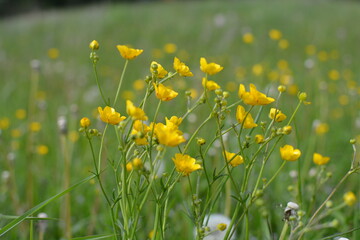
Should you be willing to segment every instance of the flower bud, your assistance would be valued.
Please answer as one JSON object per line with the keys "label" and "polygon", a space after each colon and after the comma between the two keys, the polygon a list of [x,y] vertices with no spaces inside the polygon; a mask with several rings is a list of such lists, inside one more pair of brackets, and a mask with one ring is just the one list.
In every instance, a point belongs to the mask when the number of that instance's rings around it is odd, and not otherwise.
{"label": "flower bud", "polygon": [[99,48],[99,43],[95,40],[94,40],[89,44],[89,48],[93,50],[98,50]]}
{"label": "flower bud", "polygon": [[152,70],[157,70],[158,68],[158,64],[154,63],[151,65]]}
{"label": "flower bud", "polygon": [[220,231],[222,231],[226,230],[227,226],[227,224],[223,223],[221,223],[217,225],[217,229]]}
{"label": "flower bud", "polygon": [[350,144],[356,144],[356,139],[350,139]]}
{"label": "flower bud", "polygon": [[228,91],[224,91],[223,93],[223,97],[226,98],[227,98],[231,95],[230,94]]}
{"label": "flower bud", "polygon": [[305,92],[301,92],[298,96],[299,100],[302,101],[306,101],[307,97],[307,94]]}
{"label": "flower bud", "polygon": [[279,85],[278,87],[278,91],[281,92],[281,93],[286,91],[286,86],[283,85]]}
{"label": "flower bud", "polygon": [[206,142],[207,141],[203,138],[197,138],[197,144],[200,145],[204,145]]}
{"label": "flower bud", "polygon": [[287,135],[291,133],[292,131],[292,127],[288,125],[289,126],[285,126],[282,128],[282,132]]}
{"label": "flower bud", "polygon": [[215,94],[220,96],[221,94],[222,96],[222,90],[220,89],[216,89],[215,92]]}
{"label": "flower bud", "polygon": [[80,126],[84,128],[86,128],[90,126],[91,122],[89,118],[85,117],[83,117],[80,121]]}

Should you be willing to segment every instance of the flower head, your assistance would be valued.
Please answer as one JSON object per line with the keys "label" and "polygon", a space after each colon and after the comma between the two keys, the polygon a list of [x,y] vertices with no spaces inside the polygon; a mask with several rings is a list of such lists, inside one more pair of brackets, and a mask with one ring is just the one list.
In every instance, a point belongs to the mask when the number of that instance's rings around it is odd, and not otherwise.
{"label": "flower head", "polygon": [[328,157],[322,156],[322,155],[318,153],[314,153],[313,156],[313,162],[318,165],[324,165],[328,163],[330,159],[330,157]]}
{"label": "flower head", "polygon": [[166,123],[167,126],[171,126],[171,124],[175,125],[177,128],[182,122],[182,118],[180,117],[174,116],[173,115],[170,119],[166,118],[165,117]]}
{"label": "flower head", "polygon": [[269,117],[270,119],[274,119],[277,122],[281,122],[287,118],[285,114],[283,114],[280,110],[275,108],[271,108],[269,113]]}
{"label": "flower head", "polygon": [[100,115],[100,119],[104,122],[114,125],[116,125],[125,119],[127,118],[125,116],[121,116],[120,113],[116,112],[115,109],[108,106],[107,106],[103,109],[100,107],[98,107],[98,111]]}
{"label": "flower head", "polygon": [[99,48],[99,43],[95,40],[94,40],[89,44],[89,48],[93,50],[98,50]]}
{"label": "flower head", "polygon": [[214,63],[207,63],[206,59],[202,57],[200,60],[200,67],[201,71],[210,75],[213,75],[223,70],[223,67],[218,64]]}
{"label": "flower head", "polygon": [[156,61],[152,61],[150,65],[150,72],[154,73],[154,70],[156,70],[156,74],[155,74],[157,78],[161,79],[165,77],[168,73],[168,71],[167,71],[163,68],[161,64],[157,63]]}
{"label": "flower head", "polygon": [[236,113],[236,117],[237,121],[241,124],[243,124],[243,128],[247,129],[257,127],[257,125],[254,121],[250,113],[245,112],[244,106],[238,105]]}
{"label": "flower head", "polygon": [[91,122],[89,118],[85,117],[83,117],[80,121],[80,125],[82,128],[86,128],[90,126]]}
{"label": "flower head", "polygon": [[148,118],[145,113],[141,108],[137,107],[135,107],[133,103],[129,100],[127,100],[126,103],[126,108],[127,114],[131,116],[134,120],[147,120]]}
{"label": "flower head", "polygon": [[156,97],[162,101],[169,101],[176,97],[178,94],[178,93],[167,87],[166,87],[162,84],[157,84],[159,85],[154,84],[155,91],[156,93]]}
{"label": "flower head", "polygon": [[294,149],[294,147],[290,145],[286,145],[282,147],[280,147],[280,154],[282,159],[288,161],[296,161],[301,155],[301,151],[298,149]]}
{"label": "flower head", "polygon": [[141,121],[139,120],[135,120],[133,124],[133,128],[131,132],[131,135],[135,136],[134,140],[136,145],[147,145],[148,143],[146,135],[150,130],[150,127],[145,124]]}
{"label": "flower head", "polygon": [[162,144],[166,146],[174,147],[186,141],[184,137],[182,132],[179,130],[177,125],[173,124],[169,124],[157,123],[154,128],[154,132],[160,144]]}
{"label": "flower head", "polygon": [[118,45],[116,46],[121,55],[124,59],[130,60],[134,59],[142,53],[144,51],[141,49],[136,49],[128,47],[125,45]]}
{"label": "flower head", "polygon": [[176,57],[174,59],[173,65],[174,69],[178,72],[180,76],[188,77],[189,76],[193,76],[193,74],[190,70],[188,66],[184,65],[186,64],[182,62]]}
{"label": "flower head", "polygon": [[255,135],[254,139],[255,137],[255,142],[258,144],[264,143],[265,139],[264,141],[264,136],[260,134],[259,134]]}
{"label": "flower head", "polygon": [[235,167],[243,163],[244,161],[242,156],[238,155],[235,153],[230,153],[232,152],[225,151],[225,154],[226,160],[231,166]]}
{"label": "flower head", "polygon": [[172,159],[175,165],[177,171],[181,173],[185,176],[186,176],[195,171],[201,169],[201,165],[196,163],[196,159],[192,158],[191,156],[178,153],[172,158]]}
{"label": "flower head", "polygon": [[343,197],[345,203],[349,206],[353,206],[356,202],[357,201],[356,196],[353,192],[349,191],[350,192],[345,193]]}
{"label": "flower head", "polygon": [[206,90],[213,91],[217,89],[220,89],[220,87],[215,81],[207,80],[208,79],[204,77],[203,79],[202,77],[202,85],[208,89]]}
{"label": "flower head", "polygon": [[254,105],[267,105],[275,101],[276,100],[270,97],[266,97],[266,95],[258,91],[257,90],[255,86],[256,85],[250,84],[250,92],[246,92],[245,86],[242,84],[240,84],[238,95],[243,100],[245,104]]}

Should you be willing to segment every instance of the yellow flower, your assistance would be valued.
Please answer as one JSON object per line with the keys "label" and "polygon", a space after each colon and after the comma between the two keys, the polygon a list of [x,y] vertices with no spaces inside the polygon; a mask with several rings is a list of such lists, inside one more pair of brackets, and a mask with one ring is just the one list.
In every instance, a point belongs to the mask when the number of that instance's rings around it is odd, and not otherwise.
{"label": "yellow flower", "polygon": [[114,125],[116,125],[125,119],[127,118],[125,116],[121,116],[120,113],[116,112],[115,109],[108,106],[107,106],[103,109],[100,107],[98,107],[98,111],[100,115],[100,119],[104,122]]}
{"label": "yellow flower", "polygon": [[133,103],[129,100],[127,100],[126,103],[126,108],[127,114],[131,116],[133,120],[147,120],[148,118],[145,113],[141,108],[137,107],[135,107]]}
{"label": "yellow flower", "polygon": [[158,84],[160,85],[153,84],[155,89],[156,95],[156,97],[162,101],[169,101],[176,97],[178,94],[178,93],[169,88],[166,87],[162,84]]}
{"label": "yellow flower", "polygon": [[16,118],[20,120],[24,119],[26,116],[26,110],[22,109],[17,109],[15,113]]}
{"label": "yellow flower", "polygon": [[174,69],[178,72],[180,76],[188,77],[189,76],[193,76],[193,74],[190,70],[188,66],[184,65],[186,64],[182,62],[176,57],[174,59],[173,65]]}
{"label": "yellow flower", "polygon": [[166,118],[165,117],[166,123],[167,126],[171,126],[172,124],[176,126],[177,128],[182,122],[182,118],[180,117],[174,116],[173,115],[170,119]]}
{"label": "yellow flower", "polygon": [[94,41],[90,42],[89,47],[90,49],[94,50],[98,50],[99,48],[99,44],[96,40],[92,40]]}
{"label": "yellow flower", "polygon": [[255,142],[258,144],[260,144],[264,142],[264,136],[260,134],[256,134],[258,135],[255,135]]}
{"label": "yellow flower", "polygon": [[21,136],[22,134],[21,130],[19,129],[13,129],[11,132],[12,139],[13,138],[17,138]]}
{"label": "yellow flower", "polygon": [[340,78],[340,74],[339,71],[338,71],[334,69],[332,69],[332,70],[328,72],[328,77],[332,80],[338,80]]}
{"label": "yellow flower", "polygon": [[317,122],[314,125],[315,129],[315,133],[318,135],[323,135],[329,131],[329,125],[327,123]]}
{"label": "yellow flower", "polygon": [[39,132],[41,129],[41,124],[38,122],[31,122],[29,126],[30,131],[35,132]]}
{"label": "yellow flower", "polygon": [[1,129],[4,130],[6,129],[9,128],[10,124],[10,122],[9,118],[5,117],[4,118],[0,118],[0,131]]}
{"label": "yellow flower", "polygon": [[269,113],[269,117],[270,119],[274,119],[277,122],[281,122],[287,118],[285,114],[283,114],[280,110],[275,108],[271,108]]}
{"label": "yellow flower", "polygon": [[249,33],[245,33],[242,38],[244,43],[249,44],[253,43],[254,39],[254,38],[253,34]]}
{"label": "yellow flower", "polygon": [[283,49],[287,49],[289,47],[289,43],[288,40],[284,39],[281,39],[278,43],[279,48]]}
{"label": "yellow flower", "polygon": [[357,201],[356,196],[353,192],[349,191],[350,192],[345,193],[343,197],[345,203],[349,206],[353,206],[356,202]]}
{"label": "yellow flower", "polygon": [[237,121],[241,124],[243,124],[243,128],[247,129],[256,127],[257,125],[254,121],[250,113],[245,112],[244,106],[238,105],[236,113],[236,117]]}
{"label": "yellow flower", "polygon": [[145,88],[145,81],[141,79],[137,79],[139,80],[134,81],[133,86],[134,89],[139,91]]}
{"label": "yellow flower", "polygon": [[223,67],[218,64],[214,63],[207,63],[206,59],[202,57],[200,60],[200,67],[201,71],[210,75],[213,75],[223,70]]}
{"label": "yellow flower", "polygon": [[260,64],[256,64],[252,67],[252,71],[255,76],[259,76],[263,73],[264,69],[262,65]]}
{"label": "yellow flower", "polygon": [[57,59],[59,56],[59,50],[56,48],[52,48],[48,49],[48,52],[47,52],[50,59]]}
{"label": "yellow flower", "polygon": [[165,44],[163,48],[166,53],[170,54],[176,52],[177,48],[176,44],[172,43],[168,43],[166,44]]}
{"label": "yellow flower", "polygon": [[206,80],[208,79],[204,77],[203,79],[202,77],[202,84],[205,88],[206,85],[206,87],[209,91],[213,91],[220,88],[220,86],[215,82],[210,80]]}
{"label": "yellow flower", "polygon": [[226,160],[231,166],[235,167],[243,163],[244,161],[242,156],[238,155],[235,153],[230,153],[232,152],[225,151],[225,154]]}
{"label": "yellow flower", "polygon": [[147,145],[148,143],[146,135],[150,130],[150,127],[143,123],[139,120],[135,120],[133,124],[133,128],[130,134],[135,136],[135,140],[134,140],[136,145]]}
{"label": "yellow flower", "polygon": [[45,145],[40,145],[38,146],[37,147],[37,153],[40,155],[45,155],[47,154],[49,150],[47,146]]}
{"label": "yellow flower", "polygon": [[282,159],[288,161],[296,161],[301,155],[301,151],[298,149],[294,149],[294,147],[290,145],[286,145],[282,147],[280,147],[280,154]]}
{"label": "yellow flower", "polygon": [[143,163],[141,159],[139,158],[135,158],[132,160],[132,164],[135,169],[141,169],[143,167]]}
{"label": "yellow flower", "polygon": [[282,34],[279,30],[275,29],[271,29],[269,32],[269,37],[273,40],[280,40],[282,36]]}
{"label": "yellow flower", "polygon": [[[157,73],[155,74],[157,78],[161,79],[165,77],[168,73],[162,66],[162,65],[156,62],[157,61],[152,61],[150,65],[150,72],[152,72],[152,74],[155,69],[156,69]],[[153,66],[156,65],[156,66],[154,69]]]}
{"label": "yellow flower", "polygon": [[90,126],[91,122],[89,118],[85,117],[83,117],[80,121],[80,126],[84,128],[86,128]]}
{"label": "yellow flower", "polygon": [[143,51],[142,49],[138,49],[130,48],[125,45],[118,45],[116,46],[119,52],[124,59],[130,60],[134,59],[142,53]]}
{"label": "yellow flower", "polygon": [[201,169],[201,165],[196,163],[196,159],[195,159],[188,155],[184,155],[179,153],[177,153],[172,159],[175,165],[177,171],[181,173],[185,176],[186,176],[195,171]]}
{"label": "yellow flower", "polygon": [[325,157],[318,153],[314,153],[313,156],[313,162],[318,165],[324,165],[328,163],[330,159],[329,157]]}
{"label": "yellow flower", "polygon": [[250,84],[250,92],[246,92],[245,86],[242,84],[241,83],[239,89],[238,93],[239,97],[243,100],[245,104],[254,105],[266,105],[271,103],[275,101],[276,100],[270,97],[266,97],[266,95],[258,91],[257,90],[255,86],[256,85]]}
{"label": "yellow flower", "polygon": [[224,223],[220,223],[217,225],[217,229],[220,231],[222,231],[226,230],[227,226],[228,225]]}
{"label": "yellow flower", "polygon": [[183,134],[180,130],[179,131],[177,126],[173,124],[167,125],[162,124],[164,123],[157,123],[154,128],[154,132],[156,136],[159,143],[166,146],[174,147],[186,141],[184,137],[183,138]]}
{"label": "yellow flower", "polygon": [[128,162],[126,165],[126,170],[129,171],[129,172],[133,170],[133,166],[132,162]]}

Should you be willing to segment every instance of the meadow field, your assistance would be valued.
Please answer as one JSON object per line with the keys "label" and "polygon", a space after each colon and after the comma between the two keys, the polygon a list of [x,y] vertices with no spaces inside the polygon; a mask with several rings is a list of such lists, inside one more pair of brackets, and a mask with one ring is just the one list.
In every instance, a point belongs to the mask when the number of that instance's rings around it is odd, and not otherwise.
{"label": "meadow field", "polygon": [[7,239],[299,239],[360,239],[360,156],[357,151],[360,141],[360,33],[355,26],[360,20],[360,5],[352,1],[246,1],[144,2],[135,4],[95,5],[79,8],[32,13],[0,19],[0,238]]}

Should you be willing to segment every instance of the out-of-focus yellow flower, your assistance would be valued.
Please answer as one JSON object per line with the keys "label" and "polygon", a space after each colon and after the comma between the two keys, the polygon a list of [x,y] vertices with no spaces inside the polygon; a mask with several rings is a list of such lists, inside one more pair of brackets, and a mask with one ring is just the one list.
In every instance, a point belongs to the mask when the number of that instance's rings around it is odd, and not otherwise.
{"label": "out-of-focus yellow flower", "polygon": [[200,60],[200,67],[201,71],[210,75],[214,75],[223,70],[223,67],[221,65],[214,63],[207,63],[207,60],[203,57],[201,57]]}
{"label": "out-of-focus yellow flower", "polygon": [[313,162],[318,165],[324,165],[328,163],[330,159],[330,157],[328,157],[322,156],[322,155],[318,153],[314,153],[313,156]]}
{"label": "out-of-focus yellow flower", "polygon": [[121,97],[122,99],[126,99],[133,100],[135,97],[135,95],[133,91],[127,90],[125,90],[121,92]]}
{"label": "out-of-focus yellow flower", "polygon": [[59,50],[56,48],[50,48],[47,53],[49,58],[52,59],[57,59],[59,56]]}
{"label": "out-of-focus yellow flower", "polygon": [[264,136],[260,134],[259,134],[255,135],[254,139],[255,137],[255,142],[258,144],[260,144],[264,142]]}
{"label": "out-of-focus yellow flower", "polygon": [[37,153],[40,155],[45,155],[47,154],[49,150],[47,146],[45,145],[40,145],[38,146],[37,147]]}
{"label": "out-of-focus yellow flower", "polygon": [[316,47],[313,45],[308,45],[305,47],[305,51],[307,55],[315,55],[316,53]]}
{"label": "out-of-focus yellow flower", "polygon": [[145,124],[141,121],[140,120],[136,120],[135,122],[134,120],[133,127],[131,132],[132,133],[130,134],[135,136],[135,144],[138,145],[147,145],[148,143],[146,135],[150,130],[150,127]]}
{"label": "out-of-focus yellow flower", "polygon": [[289,43],[288,40],[284,39],[281,39],[278,44],[279,48],[282,49],[287,49],[289,47]]}
{"label": "out-of-focus yellow flower", "polygon": [[70,131],[68,135],[69,140],[72,142],[76,142],[79,138],[79,133],[80,132],[76,131],[72,130],[74,131]]}
{"label": "out-of-focus yellow flower", "polygon": [[243,124],[243,128],[247,129],[257,127],[257,125],[254,121],[251,115],[251,114],[246,112],[243,106],[239,105],[238,105],[236,113],[236,117],[237,121],[241,124]]}
{"label": "out-of-focus yellow flower", "polygon": [[83,117],[80,121],[80,126],[84,128],[86,128],[90,126],[91,122],[89,118],[85,117]]}
{"label": "out-of-focus yellow flower", "polygon": [[160,144],[167,146],[174,147],[186,141],[182,133],[175,124],[172,124],[166,125],[162,123],[157,123],[154,128],[154,132]]}
{"label": "out-of-focus yellow flower", "polygon": [[269,37],[273,40],[280,40],[282,36],[282,34],[279,30],[275,29],[271,29],[269,32]]}
{"label": "out-of-focus yellow flower", "polygon": [[292,84],[287,87],[287,91],[289,94],[294,96],[297,95],[298,91],[299,93],[299,89],[297,85],[296,84]]}
{"label": "out-of-focus yellow flower", "polygon": [[36,122],[31,122],[29,126],[29,130],[32,132],[39,132],[41,130],[41,126],[40,122],[38,122],[34,121]]}
{"label": "out-of-focus yellow flower", "polygon": [[262,65],[263,64],[255,64],[252,68],[252,72],[255,76],[259,76],[263,73],[264,69]]}
{"label": "out-of-focus yellow flower", "polygon": [[24,119],[26,116],[26,110],[22,109],[17,109],[15,113],[15,117],[20,120]]}
{"label": "out-of-focus yellow flower", "polygon": [[157,84],[159,85],[153,84],[155,89],[156,95],[156,97],[162,101],[169,101],[176,97],[178,94],[178,93],[169,88],[164,86],[163,84]]}
{"label": "out-of-focus yellow flower", "polygon": [[0,119],[0,130],[4,130],[9,128],[10,124],[10,122],[9,118],[5,117],[1,118]]}
{"label": "out-of-focus yellow flower", "polygon": [[126,165],[126,170],[129,171],[129,172],[133,170],[133,166],[132,162],[128,162]]}
{"label": "out-of-focus yellow flower", "polygon": [[275,101],[276,100],[270,97],[266,97],[266,95],[258,91],[257,90],[255,86],[256,85],[250,84],[250,92],[246,92],[245,86],[242,84],[241,83],[239,89],[238,93],[239,97],[243,100],[245,104],[254,105],[267,105]]}
{"label": "out-of-focus yellow flower", "polygon": [[279,60],[277,63],[277,67],[282,70],[285,70],[289,68],[289,65],[287,61],[283,59]]}
{"label": "out-of-focus yellow flower", "polygon": [[238,84],[234,81],[229,81],[226,83],[226,87],[225,87],[227,91],[233,92],[236,91],[237,85]]}
{"label": "out-of-focus yellow flower", "polygon": [[243,79],[246,75],[246,69],[243,67],[237,67],[236,70],[236,77],[240,79]]}
{"label": "out-of-focus yellow flower", "polygon": [[330,70],[328,73],[328,77],[332,80],[338,80],[340,78],[340,74],[339,71],[338,71],[334,69]]}
{"label": "out-of-focus yellow flower", "polygon": [[169,54],[174,53],[176,52],[177,48],[176,44],[172,43],[168,43],[164,45],[164,51]]}
{"label": "out-of-focus yellow flower", "polygon": [[193,99],[197,97],[198,96],[198,92],[197,89],[193,88],[192,88],[189,90],[191,98],[193,98]]}
{"label": "out-of-focus yellow flower", "polygon": [[174,59],[173,65],[174,69],[178,72],[180,76],[188,77],[189,76],[193,76],[193,74],[190,70],[188,66],[184,65],[186,64],[182,62],[176,57]]}
{"label": "out-of-focus yellow flower", "polygon": [[[154,70],[156,70],[156,74],[154,74],[157,78],[161,79],[165,77],[168,73],[168,71],[167,71],[163,68],[161,64],[157,63],[156,61],[152,61],[150,65],[150,72],[153,73],[154,73]],[[155,65],[156,65],[158,66],[154,68]]]}
{"label": "out-of-focus yellow flower", "polygon": [[345,193],[343,197],[344,201],[348,206],[352,206],[356,203],[357,199],[355,194],[353,192],[349,191],[350,192]]}
{"label": "out-of-focus yellow flower", "polygon": [[275,108],[271,108],[269,113],[269,117],[270,119],[274,119],[277,122],[281,122],[287,118],[285,114],[283,114],[280,110]]}
{"label": "out-of-focus yellow flower", "polygon": [[136,57],[140,55],[143,51],[142,49],[137,49],[131,48],[125,45],[118,45],[116,46],[120,54],[124,59],[131,60],[135,59]]}
{"label": "out-of-focus yellow flower", "polygon": [[238,155],[235,153],[230,153],[232,152],[225,151],[225,156],[226,160],[231,166],[235,167],[243,163],[244,161],[242,156]]}
{"label": "out-of-focus yellow flower", "polygon": [[129,100],[127,100],[126,103],[126,110],[128,115],[132,117],[133,120],[147,120],[148,118],[145,113],[141,108],[137,107],[135,107],[133,103]]}
{"label": "out-of-focus yellow flower", "polygon": [[145,85],[145,81],[141,79],[137,79],[139,80],[134,81],[133,86],[134,89],[139,91],[143,89],[144,89]]}
{"label": "out-of-focus yellow flower", "polygon": [[294,147],[290,145],[286,145],[282,147],[280,147],[280,154],[282,159],[288,161],[296,161],[301,155],[301,151],[298,149],[294,149]]}
{"label": "out-of-focus yellow flower", "polygon": [[11,132],[11,137],[13,138],[17,138],[21,136],[22,134],[22,132],[18,129],[13,129]]}
{"label": "out-of-focus yellow flower", "polygon": [[329,130],[329,125],[326,123],[319,122],[317,123],[316,123],[314,127],[315,127],[314,130],[315,128],[315,133],[318,135],[322,135],[328,132]]}
{"label": "out-of-focus yellow flower", "polygon": [[164,57],[164,54],[162,50],[160,49],[153,49],[152,52],[152,57],[156,59],[159,59]]}
{"label": "out-of-focus yellow flower", "polygon": [[280,76],[279,72],[272,70],[274,71],[270,71],[267,75],[268,79],[273,82],[277,81],[278,80]]}
{"label": "out-of-focus yellow flower", "polygon": [[328,59],[328,53],[325,51],[321,51],[317,53],[319,54],[317,55],[319,60],[322,61],[327,61]]}
{"label": "out-of-focus yellow flower", "polygon": [[143,163],[141,159],[137,157],[132,160],[132,164],[135,169],[141,169],[143,167]]}
{"label": "out-of-focus yellow flower", "polygon": [[191,173],[197,170],[201,169],[201,165],[196,163],[196,159],[192,158],[191,156],[178,153],[172,158],[172,159],[175,165],[177,171],[181,173],[185,176],[187,176]]}
{"label": "out-of-focus yellow flower", "polygon": [[242,38],[244,43],[249,44],[253,43],[254,41],[254,37],[252,33],[245,33]]}
{"label": "out-of-focus yellow flower", "polygon": [[99,44],[96,40],[92,40],[94,41],[90,42],[89,47],[90,49],[94,50],[98,50],[99,48]]}
{"label": "out-of-focus yellow flower", "polygon": [[344,94],[340,95],[338,98],[338,102],[339,100],[340,105],[344,106],[349,104],[350,100],[349,96]]}
{"label": "out-of-focus yellow flower", "polygon": [[204,77],[203,79],[202,77],[202,84],[205,88],[206,87],[207,90],[212,91],[213,91],[220,88],[220,87],[215,81],[207,80],[208,79]]}
{"label": "out-of-focus yellow flower", "polygon": [[114,108],[107,106],[103,109],[100,107],[98,107],[98,111],[100,115],[100,118],[103,122],[108,123],[114,125],[116,125],[125,119],[127,118],[125,116],[121,116],[120,113],[116,112]]}

